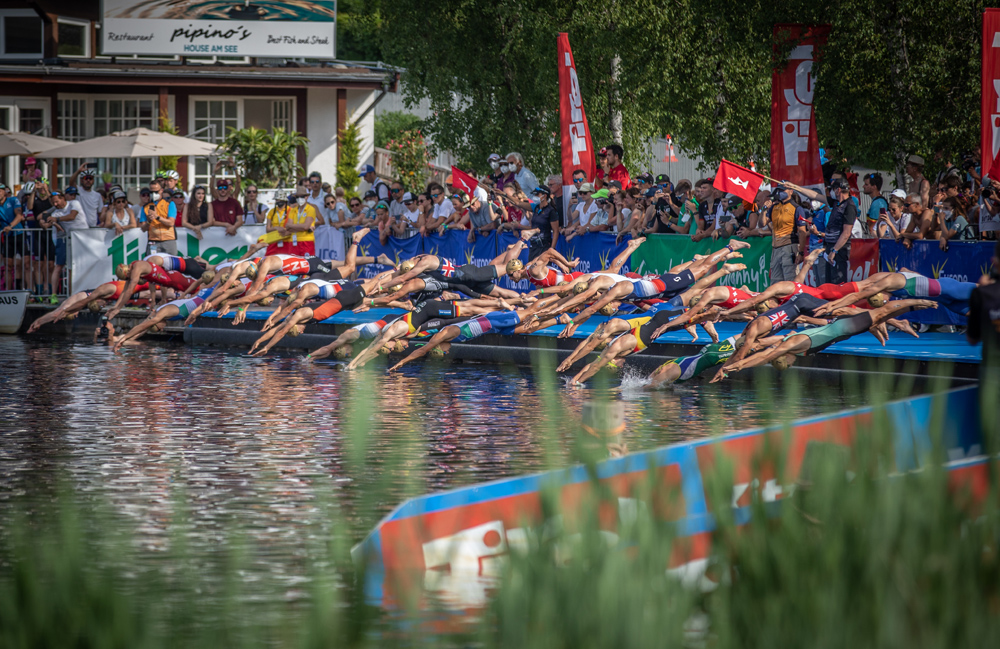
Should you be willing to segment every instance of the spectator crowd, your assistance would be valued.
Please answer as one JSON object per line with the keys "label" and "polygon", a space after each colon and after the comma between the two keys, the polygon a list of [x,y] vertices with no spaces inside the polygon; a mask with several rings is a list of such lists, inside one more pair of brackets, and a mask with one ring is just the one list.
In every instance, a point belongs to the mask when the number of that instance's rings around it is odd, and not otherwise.
{"label": "spectator crowd", "polygon": [[[247,224],[265,224],[268,254],[314,255],[315,228],[326,225],[349,234],[362,226],[377,231],[381,240],[460,230],[472,241],[493,231],[530,231],[529,256],[533,259],[559,242],[599,231],[635,237],[657,234],[685,235],[693,240],[768,237],[772,246],[771,282],[793,279],[797,266],[812,249],[823,248],[823,260],[816,266],[821,282],[845,282],[852,238],[894,239],[907,247],[921,239],[936,239],[946,252],[951,241],[994,239],[1000,227],[1000,181],[982,177],[979,152],[963,155],[957,166],[938,154],[935,167],[942,169],[932,180],[924,176],[925,160],[916,154],[907,157],[905,186],[891,190],[877,171],[859,177],[848,165],[824,164],[825,188],[804,188],[792,185],[765,186],[752,203],[716,190],[711,177],[673,181],[668,175],[629,171],[622,146],[613,143],[598,152],[599,166],[593,179],[582,169],[574,170],[568,198],[559,175],[549,175],[541,184],[520,153],[488,156],[489,172],[472,192],[458,191],[450,175],[444,183],[430,182],[422,193],[407,192],[402,183],[380,178],[371,164],[360,170],[368,188],[359,196],[325,182],[317,170],[300,180],[292,191],[275,193],[272,206],[260,202],[258,186],[242,180],[232,160],[215,162],[208,186],[196,185],[187,193],[178,186],[180,175],[173,169],[161,172],[139,191],[137,204],[119,184],[97,187],[98,172],[95,163],[83,163],[61,189],[54,188],[43,176],[34,158],[26,158],[18,192],[0,183],[0,239],[4,288],[25,288],[55,303],[67,261],[67,241],[73,229],[104,228],[120,233],[137,228],[147,233],[151,248],[177,255],[177,228],[186,228],[200,239],[210,227],[231,237]],[[220,174],[228,166],[233,177]]]}

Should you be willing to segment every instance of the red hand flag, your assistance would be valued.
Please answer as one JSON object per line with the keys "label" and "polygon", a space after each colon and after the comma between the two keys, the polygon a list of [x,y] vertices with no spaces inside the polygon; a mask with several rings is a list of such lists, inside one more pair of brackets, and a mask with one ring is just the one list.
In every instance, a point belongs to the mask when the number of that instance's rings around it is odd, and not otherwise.
{"label": "red hand flag", "polygon": [[749,169],[740,166],[723,159],[714,179],[713,186],[721,191],[733,194],[748,202],[753,203],[765,177]]}
{"label": "red hand flag", "polygon": [[988,176],[992,179],[1000,178],[1000,149],[998,149],[997,153],[989,164],[989,166],[983,165],[982,168],[982,177]]}
{"label": "red hand flag", "polygon": [[464,172],[452,165],[452,186],[457,189],[464,191],[467,195],[471,196],[473,192],[478,186],[478,182],[475,178]]}

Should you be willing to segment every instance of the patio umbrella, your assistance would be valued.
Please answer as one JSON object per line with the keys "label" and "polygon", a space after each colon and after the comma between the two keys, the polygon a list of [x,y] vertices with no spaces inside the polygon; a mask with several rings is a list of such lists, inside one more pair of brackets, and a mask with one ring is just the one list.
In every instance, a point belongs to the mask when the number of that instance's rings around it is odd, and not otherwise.
{"label": "patio umbrella", "polygon": [[12,132],[0,129],[0,156],[16,155],[23,156],[32,156],[56,148],[65,146],[68,142],[56,139],[20,132]]}
{"label": "patio umbrella", "polygon": [[208,156],[216,150],[217,145],[189,138],[151,130],[140,127],[63,146],[46,151],[40,155],[46,158],[133,158],[165,156]]}

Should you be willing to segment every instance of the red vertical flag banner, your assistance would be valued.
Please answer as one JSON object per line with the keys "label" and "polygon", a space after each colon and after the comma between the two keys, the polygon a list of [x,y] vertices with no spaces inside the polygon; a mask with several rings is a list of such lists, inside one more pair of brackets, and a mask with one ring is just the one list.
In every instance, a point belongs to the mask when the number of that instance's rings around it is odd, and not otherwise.
{"label": "red vertical flag banner", "polygon": [[771,176],[779,180],[786,180],[804,187],[823,187],[823,179],[813,105],[813,97],[815,78],[812,69],[818,49],[824,45],[829,33],[829,26],[810,26],[790,24],[774,25],[773,38],[775,55],[781,45],[790,42],[793,46],[787,64],[772,73]]}
{"label": "red vertical flag banner", "polygon": [[568,214],[573,169],[581,169],[585,171],[588,182],[593,182],[596,175],[595,156],[588,124],[582,102],[582,96],[567,33],[559,33],[557,38],[560,109],[561,154],[564,214]]}
{"label": "red vertical flag banner", "polygon": [[981,131],[981,150],[982,174],[994,177],[1000,176],[1000,169],[991,169],[1000,152],[1000,9],[992,8],[985,10],[983,15],[982,64]]}

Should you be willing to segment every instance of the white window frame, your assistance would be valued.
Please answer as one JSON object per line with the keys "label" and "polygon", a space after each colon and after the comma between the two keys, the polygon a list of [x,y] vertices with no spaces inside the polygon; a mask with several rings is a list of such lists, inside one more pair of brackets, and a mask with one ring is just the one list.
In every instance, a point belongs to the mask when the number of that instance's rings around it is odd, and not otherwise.
{"label": "white window frame", "polygon": [[59,58],[90,59],[93,51],[93,44],[91,41],[91,25],[90,21],[78,19],[66,18],[59,16],[58,23],[84,27],[85,36],[84,45],[84,54],[80,55],[67,55],[55,53]]}
{"label": "white window frame", "polygon": [[[237,101],[237,130],[245,127],[244,100],[290,101],[290,131],[297,131],[297,97],[276,97],[272,95],[250,95],[246,96],[228,95],[223,96],[205,95],[190,95],[189,99],[188,112],[188,133],[193,133],[195,129],[195,102],[200,101]],[[195,174],[195,159],[188,157],[188,168],[186,176],[193,187],[196,183]],[[216,133],[217,138],[221,141],[225,137],[226,133]],[[272,105],[271,117],[273,128],[274,118],[274,110]],[[223,173],[219,177],[229,177],[229,173]]]}
{"label": "white window frame", "polygon": [[33,53],[6,54],[5,29],[5,21],[7,17],[32,17],[38,19],[40,23],[40,39],[43,51],[45,41],[44,24],[41,19],[35,11],[28,9],[5,9],[0,11],[0,60],[7,59],[23,59],[37,56],[40,58],[44,56],[44,51]]}
{"label": "white window frame", "polygon": [[[0,96],[0,106],[10,109],[11,123],[12,130],[17,131],[20,123],[20,109],[41,109],[43,116],[43,124],[47,126],[51,125],[49,99],[27,98]],[[19,172],[23,167],[21,156],[8,156],[5,160],[0,160],[0,164],[6,164],[7,177],[13,179],[13,183],[18,183],[20,178]],[[47,177],[51,178],[53,174],[47,159],[40,159],[47,169]],[[42,133],[50,137],[55,137],[52,132]]]}

